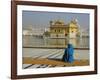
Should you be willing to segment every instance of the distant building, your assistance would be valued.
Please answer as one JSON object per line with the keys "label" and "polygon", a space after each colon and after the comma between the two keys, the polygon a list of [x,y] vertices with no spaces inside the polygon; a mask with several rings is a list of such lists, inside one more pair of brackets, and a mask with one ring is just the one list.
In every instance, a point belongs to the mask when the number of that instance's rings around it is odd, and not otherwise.
{"label": "distant building", "polygon": [[82,29],[81,34],[82,37],[89,37],[89,30],[87,29]]}
{"label": "distant building", "polygon": [[28,35],[26,36],[31,35],[32,35],[32,32],[29,30],[23,30],[23,35]]}
{"label": "distant building", "polygon": [[53,38],[64,38],[68,37],[71,38],[75,38],[80,35],[79,29],[78,26],[77,19],[76,21],[75,19],[70,22],[71,23],[66,24],[62,21],[60,20],[54,21],[50,21],[50,37]]}

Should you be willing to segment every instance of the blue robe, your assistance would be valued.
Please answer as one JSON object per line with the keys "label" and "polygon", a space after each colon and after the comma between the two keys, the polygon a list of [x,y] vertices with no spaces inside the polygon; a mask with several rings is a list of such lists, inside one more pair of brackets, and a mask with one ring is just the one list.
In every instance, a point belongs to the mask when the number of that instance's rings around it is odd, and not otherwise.
{"label": "blue robe", "polygon": [[68,48],[66,48],[64,53],[62,61],[63,60],[65,62],[70,62],[70,63],[74,61],[74,55],[73,57],[74,52],[74,48],[73,48],[72,44],[68,44]]}

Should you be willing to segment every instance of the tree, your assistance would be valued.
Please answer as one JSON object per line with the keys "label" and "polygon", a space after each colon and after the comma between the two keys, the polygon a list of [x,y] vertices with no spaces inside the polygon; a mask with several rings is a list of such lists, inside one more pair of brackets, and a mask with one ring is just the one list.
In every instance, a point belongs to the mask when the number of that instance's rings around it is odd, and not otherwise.
{"label": "tree", "polygon": [[50,36],[50,32],[46,31],[46,33],[45,31],[43,35],[46,35],[44,36],[49,37]]}

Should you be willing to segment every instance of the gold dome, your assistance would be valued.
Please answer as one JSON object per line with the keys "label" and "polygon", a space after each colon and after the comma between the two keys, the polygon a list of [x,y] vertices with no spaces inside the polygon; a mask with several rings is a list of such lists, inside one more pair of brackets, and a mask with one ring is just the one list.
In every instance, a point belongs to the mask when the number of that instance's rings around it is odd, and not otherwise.
{"label": "gold dome", "polygon": [[64,22],[62,20],[58,20],[53,23],[56,25],[64,25]]}

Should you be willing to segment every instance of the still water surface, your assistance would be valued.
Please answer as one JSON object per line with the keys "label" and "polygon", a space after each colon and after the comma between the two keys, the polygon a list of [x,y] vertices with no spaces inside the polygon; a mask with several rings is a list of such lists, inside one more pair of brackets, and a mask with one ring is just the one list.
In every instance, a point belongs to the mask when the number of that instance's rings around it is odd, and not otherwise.
{"label": "still water surface", "polygon": [[22,40],[23,44],[23,47],[67,47],[65,46],[69,43],[72,43],[75,49],[76,48],[89,48],[89,37],[75,38],[70,39],[66,39],[62,38],[63,39],[59,38],[61,39],[55,38],[56,39],[52,38],[48,38],[44,37],[46,38],[41,37],[31,36],[23,36],[23,42]]}

